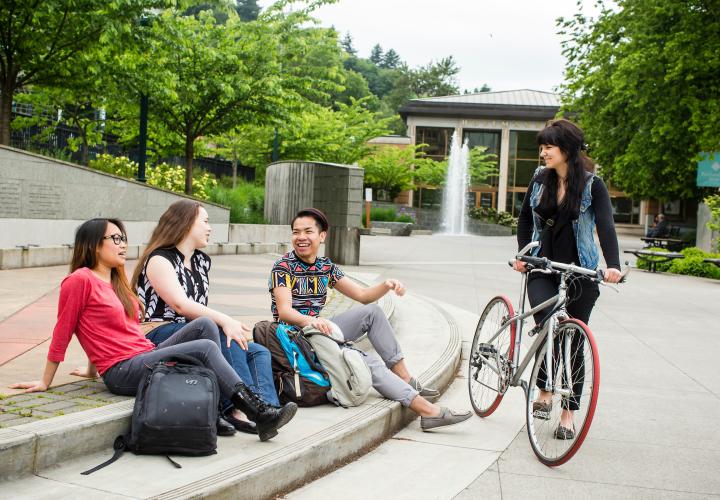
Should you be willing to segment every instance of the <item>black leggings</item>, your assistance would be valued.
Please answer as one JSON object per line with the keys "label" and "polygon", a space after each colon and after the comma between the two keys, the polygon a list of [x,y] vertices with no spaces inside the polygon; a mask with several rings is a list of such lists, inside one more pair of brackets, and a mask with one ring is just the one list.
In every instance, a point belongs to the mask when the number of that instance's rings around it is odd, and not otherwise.
{"label": "black leggings", "polygon": [[137,355],[127,360],[116,363],[105,372],[102,377],[107,387],[112,393],[121,395],[132,396],[136,394],[140,380],[148,374],[148,370],[157,362],[177,354],[189,355],[195,357],[216,374],[220,391],[228,400],[241,380],[235,371],[227,362],[221,353],[218,327],[212,320],[202,317],[190,322],[166,340],[158,345],[156,349]]}
{"label": "black leggings", "polygon": [[[587,324],[592,310],[599,295],[599,287],[597,283],[581,279],[571,283],[568,288],[568,302],[566,308],[569,315]],[[584,383],[584,338],[578,335],[574,335],[571,342],[571,349],[573,353],[570,364],[573,377],[573,396],[563,400],[563,408],[573,411],[578,410]],[[530,276],[528,283],[528,297],[532,308],[557,294],[560,280],[558,276],[535,275]],[[545,362],[540,365],[537,381],[538,388],[544,390],[547,376]],[[553,366],[557,368],[557,361],[561,352],[560,343],[564,339],[557,337],[554,342],[554,359]],[[534,318],[537,325],[551,310],[547,308],[535,314]]]}

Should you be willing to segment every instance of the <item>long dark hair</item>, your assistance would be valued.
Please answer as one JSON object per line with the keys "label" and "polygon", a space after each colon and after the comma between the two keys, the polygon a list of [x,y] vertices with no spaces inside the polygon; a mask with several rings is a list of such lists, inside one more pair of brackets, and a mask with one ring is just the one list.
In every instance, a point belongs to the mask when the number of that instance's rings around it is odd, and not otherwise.
{"label": "long dark hair", "polygon": [[183,199],[171,204],[168,208],[161,216],[154,230],[146,247],[135,268],[132,279],[132,285],[135,290],[137,288],[139,277],[150,255],[158,248],[171,248],[176,246],[187,236],[196,220],[200,209],[203,206],[197,201]]}
{"label": "long dark hair", "polygon": [[[111,218],[95,218],[85,222],[76,230],[73,254],[70,269],[71,273],[82,267],[93,269],[98,265],[97,251],[104,241],[105,232],[109,223],[116,225],[124,236],[127,234],[124,225],[120,220]],[[111,285],[122,304],[128,317],[133,318],[136,306],[142,308],[136,295],[129,286],[124,266],[111,268]]]}
{"label": "long dark hair", "polygon": [[[537,145],[556,145],[567,158],[568,171],[566,181],[566,189],[563,202],[574,218],[578,217],[582,194],[586,181],[586,172],[594,172],[595,168],[594,164],[586,153],[587,148],[583,131],[574,123],[565,119],[552,120],[537,134]],[[558,175],[554,169],[546,169],[543,181],[544,192],[540,202],[540,208],[544,211],[550,211],[556,205],[558,186]]]}

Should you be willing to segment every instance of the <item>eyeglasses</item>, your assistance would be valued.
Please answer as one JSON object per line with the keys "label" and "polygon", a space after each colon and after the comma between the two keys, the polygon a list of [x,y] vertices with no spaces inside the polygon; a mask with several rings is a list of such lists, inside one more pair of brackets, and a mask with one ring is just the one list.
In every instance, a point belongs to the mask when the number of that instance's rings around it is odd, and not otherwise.
{"label": "eyeglasses", "polygon": [[127,243],[127,237],[123,234],[111,234],[113,235],[104,236],[103,239],[111,239],[115,245],[120,245],[122,241],[122,243]]}

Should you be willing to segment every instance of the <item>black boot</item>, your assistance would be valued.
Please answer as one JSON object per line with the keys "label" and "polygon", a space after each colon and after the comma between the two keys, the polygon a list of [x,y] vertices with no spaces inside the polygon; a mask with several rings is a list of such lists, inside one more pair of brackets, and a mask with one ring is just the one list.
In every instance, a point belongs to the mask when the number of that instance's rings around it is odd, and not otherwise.
{"label": "black boot", "polygon": [[277,429],[289,422],[293,417],[297,410],[297,405],[291,401],[280,408],[267,404],[248,387],[242,383],[235,386],[235,390],[230,399],[235,407],[247,414],[249,419],[255,422],[259,436],[261,441],[266,441],[277,435]]}

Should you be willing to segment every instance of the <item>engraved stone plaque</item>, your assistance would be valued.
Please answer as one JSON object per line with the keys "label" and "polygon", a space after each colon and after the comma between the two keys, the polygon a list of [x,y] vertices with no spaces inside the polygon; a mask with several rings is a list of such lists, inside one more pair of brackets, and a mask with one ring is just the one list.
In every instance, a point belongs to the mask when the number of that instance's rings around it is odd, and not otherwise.
{"label": "engraved stone plaque", "polygon": [[19,218],[21,210],[21,181],[14,179],[0,181],[0,217],[11,218]]}
{"label": "engraved stone plaque", "polygon": [[32,218],[46,218],[51,219],[61,217],[62,199],[62,188],[53,184],[30,183],[28,185],[26,205],[26,216]]}

